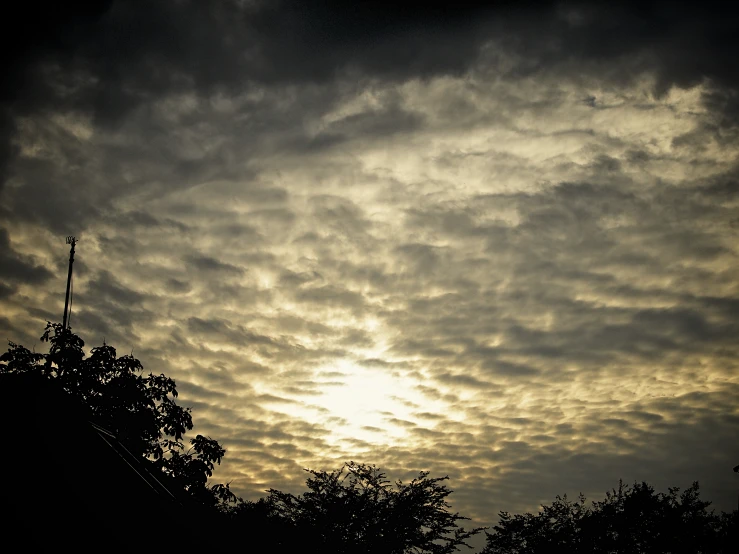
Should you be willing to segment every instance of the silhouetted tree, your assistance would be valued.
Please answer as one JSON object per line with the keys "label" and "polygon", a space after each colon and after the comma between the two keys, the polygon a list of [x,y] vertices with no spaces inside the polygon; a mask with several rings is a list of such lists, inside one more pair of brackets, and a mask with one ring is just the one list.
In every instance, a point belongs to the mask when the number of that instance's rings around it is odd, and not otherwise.
{"label": "silhouetted tree", "polygon": [[330,472],[309,470],[307,484],[309,491],[297,496],[271,489],[267,498],[255,503],[242,503],[236,516],[246,517],[250,522],[260,521],[262,528],[273,541],[272,547],[279,551],[297,552],[307,550],[328,553],[377,554],[432,553],[446,554],[457,551],[460,546],[469,546],[465,541],[483,529],[464,530],[457,522],[468,519],[450,511],[446,499],[452,491],[442,483],[449,477],[429,478],[427,472],[421,472],[418,477],[407,483],[400,481],[391,484],[376,467],[350,462],[338,470]]}
{"label": "silhouetted tree", "polygon": [[495,526],[492,533],[487,533],[487,545],[482,554],[533,554],[555,552],[588,553],[724,553],[735,552],[737,535],[736,530],[737,513],[717,515],[708,509],[710,502],[700,501],[698,482],[680,494],[678,488],[670,488],[668,494],[658,493],[647,483],[636,484],[632,487],[620,483],[618,489],[608,493],[603,501],[587,506],[582,495],[574,502],[560,496],[549,506],[543,506],[541,512],[513,515],[501,511],[499,524]]}
{"label": "silhouetted tree", "polygon": [[50,343],[49,354],[39,354],[11,342],[8,350],[0,358],[0,373],[38,373],[51,380],[89,409],[90,419],[113,434],[133,453],[152,460],[155,465],[194,497],[205,504],[217,505],[235,500],[227,485],[208,486],[207,482],[216,464],[220,464],[225,451],[217,441],[199,434],[191,440],[189,449],[185,449],[184,434],[193,427],[191,409],[182,407],[174,401],[178,394],[174,380],[162,374],[144,376],[142,363],[131,355],[117,357],[115,348],[106,344],[92,349],[89,357],[85,357],[83,340],[60,324],[49,322],[40,340]]}

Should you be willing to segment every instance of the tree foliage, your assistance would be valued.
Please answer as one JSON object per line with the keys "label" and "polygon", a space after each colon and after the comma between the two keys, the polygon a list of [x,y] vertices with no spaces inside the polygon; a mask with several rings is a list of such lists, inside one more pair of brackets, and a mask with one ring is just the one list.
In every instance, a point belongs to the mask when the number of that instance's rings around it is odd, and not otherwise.
{"label": "tree foliage", "polygon": [[710,502],[700,500],[698,482],[680,494],[679,488],[670,488],[668,493],[657,493],[647,482],[630,486],[619,483],[618,489],[607,493],[605,499],[587,506],[581,494],[575,502],[558,496],[550,506],[542,506],[541,512],[513,515],[501,511],[499,524],[495,526],[492,533],[487,533],[487,545],[482,554],[534,554],[554,552],[587,553],[723,553],[734,552],[737,544],[737,513],[717,515],[708,509]]}
{"label": "tree foliage", "polygon": [[89,357],[85,357],[83,340],[60,324],[49,322],[40,340],[49,343],[49,354],[34,353],[22,346],[11,342],[8,350],[0,358],[0,373],[37,373],[53,381],[64,391],[77,399],[89,412],[90,419],[113,434],[133,453],[147,458],[199,501],[210,504],[234,500],[227,485],[208,487],[207,482],[216,464],[220,464],[225,451],[216,440],[200,435],[190,440],[190,449],[185,449],[184,436],[193,426],[191,410],[176,404],[177,392],[175,381],[165,375],[143,374],[143,365],[132,355],[117,356],[115,348],[106,344],[91,349]]}
{"label": "tree foliage", "polygon": [[243,503],[238,514],[252,520],[261,518],[264,527],[275,540],[274,547],[279,551],[302,551],[301,545],[309,544],[314,551],[330,553],[382,554],[426,553],[445,554],[457,551],[468,539],[483,529],[479,528],[469,530],[459,527],[459,521],[468,519],[450,511],[446,499],[452,491],[443,484],[448,477],[430,478],[428,472],[422,472],[407,484],[399,480],[392,484],[377,467],[349,462],[338,470],[329,472],[308,470],[307,492],[297,496],[270,488],[268,497],[256,503]]}

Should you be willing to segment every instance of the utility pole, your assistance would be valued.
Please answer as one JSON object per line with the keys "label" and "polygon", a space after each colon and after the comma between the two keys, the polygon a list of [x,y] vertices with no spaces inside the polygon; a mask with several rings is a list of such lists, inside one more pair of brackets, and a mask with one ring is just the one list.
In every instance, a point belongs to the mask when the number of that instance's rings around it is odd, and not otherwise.
{"label": "utility pole", "polygon": [[70,290],[73,268],[74,256],[76,241],[75,236],[68,236],[66,239],[66,243],[71,245],[69,261],[68,275],[66,289],[65,303],[63,319],[63,329],[67,329],[68,315],[68,310],[70,298]]}

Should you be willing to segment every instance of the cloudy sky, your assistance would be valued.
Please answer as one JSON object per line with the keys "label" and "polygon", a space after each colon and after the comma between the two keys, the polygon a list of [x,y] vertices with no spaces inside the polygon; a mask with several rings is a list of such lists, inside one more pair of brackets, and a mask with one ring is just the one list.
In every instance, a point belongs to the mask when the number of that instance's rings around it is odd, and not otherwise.
{"label": "cloudy sky", "polygon": [[403,6],[235,0],[218,2],[103,2],[76,9],[26,2],[2,40],[4,76],[0,88],[0,336],[43,351],[38,339],[47,320],[61,321],[68,254],[65,235],[78,236],[72,326],[92,347],[105,341],[140,358],[147,370],[176,378],[182,403],[193,407],[196,430],[221,440],[229,452],[216,477],[250,500],[272,487],[299,493],[307,468],[332,469],[349,460],[376,464],[398,479],[426,470],[450,477],[454,508],[483,524],[495,523],[498,510],[531,510],[565,492],[599,498],[619,481],[646,480],[662,490],[700,480],[704,496],[725,511],[735,506],[739,479],[730,469],[739,462],[739,81],[736,19],[704,2],[690,8],[644,1],[616,8],[574,3],[407,3]]}

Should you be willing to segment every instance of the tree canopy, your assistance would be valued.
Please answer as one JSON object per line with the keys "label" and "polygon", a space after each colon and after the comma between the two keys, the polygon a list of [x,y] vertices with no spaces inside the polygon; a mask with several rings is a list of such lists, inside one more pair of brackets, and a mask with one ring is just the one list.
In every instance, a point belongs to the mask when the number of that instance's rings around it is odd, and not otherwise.
{"label": "tree canopy", "polygon": [[628,486],[620,482],[618,488],[608,493],[603,501],[595,501],[588,507],[582,494],[574,501],[558,496],[551,505],[543,506],[540,512],[513,515],[501,511],[500,521],[487,536],[487,545],[482,554],[534,554],[556,552],[583,553],[655,553],[724,553],[735,552],[737,541],[737,512],[717,514],[707,509],[711,503],[700,499],[698,482],[681,493],[678,488],[670,488],[668,493],[656,493],[653,487],[644,482]]}
{"label": "tree canopy", "polygon": [[430,478],[428,472],[420,472],[417,477],[408,482],[386,480],[386,475],[374,466],[349,462],[337,470],[328,472],[308,470],[307,492],[297,496],[270,488],[268,497],[256,503],[244,502],[237,511],[236,516],[259,520],[273,541],[272,546],[278,551],[303,551],[308,543],[314,551],[330,553],[375,554],[448,554],[468,545],[466,541],[483,529],[477,528],[467,530],[459,526],[460,521],[469,519],[449,510],[450,506],[446,500],[452,491],[444,484],[448,477]]}
{"label": "tree canopy", "polygon": [[85,357],[84,340],[60,324],[49,322],[40,340],[50,344],[49,354],[35,353],[20,345],[10,342],[9,348],[0,358],[0,373],[32,373],[42,375],[56,384],[88,410],[90,420],[115,435],[132,453],[149,459],[164,473],[177,482],[180,487],[202,503],[216,505],[223,501],[233,500],[227,485],[208,486],[207,482],[216,464],[220,464],[226,450],[215,440],[200,434],[191,439],[189,448],[185,447],[184,436],[193,426],[191,411],[176,403],[177,391],[175,381],[165,375],[143,374],[143,365],[132,355],[117,356],[115,348],[106,344],[91,349],[89,357]]}

